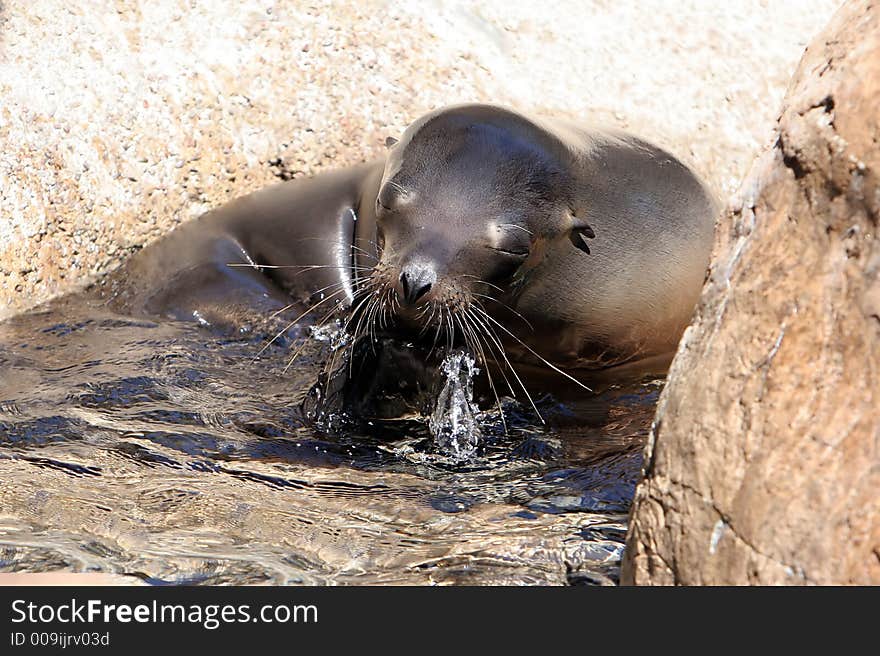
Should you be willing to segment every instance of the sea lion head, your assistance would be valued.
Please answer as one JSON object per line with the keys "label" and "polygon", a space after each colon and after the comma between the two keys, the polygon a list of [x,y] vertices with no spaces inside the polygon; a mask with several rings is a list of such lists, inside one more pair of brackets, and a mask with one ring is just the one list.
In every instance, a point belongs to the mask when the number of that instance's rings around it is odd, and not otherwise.
{"label": "sea lion head", "polygon": [[409,127],[398,141],[391,140],[387,162],[375,202],[377,261],[370,279],[370,290],[382,307],[382,319],[396,318],[399,324],[422,329],[441,324],[453,332],[465,329],[460,323],[469,311],[510,294],[542,260],[545,243],[573,227],[567,208],[572,179],[567,169],[568,150],[560,140],[516,112],[485,105],[451,107],[427,115]]}

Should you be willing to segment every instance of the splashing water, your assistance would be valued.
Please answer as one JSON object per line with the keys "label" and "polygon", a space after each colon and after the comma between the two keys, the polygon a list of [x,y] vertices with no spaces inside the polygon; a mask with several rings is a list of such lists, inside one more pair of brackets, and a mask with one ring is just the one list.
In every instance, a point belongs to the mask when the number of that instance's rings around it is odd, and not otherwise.
{"label": "splashing water", "polygon": [[438,396],[434,411],[429,420],[429,429],[441,451],[456,460],[467,460],[475,454],[482,440],[473,399],[472,385],[473,379],[479,372],[472,355],[458,350],[447,355],[441,366],[441,370],[446,378],[444,385]]}
{"label": "splashing water", "polygon": [[342,321],[338,319],[329,324],[310,327],[310,337],[319,342],[327,343],[334,352],[350,344],[351,340],[350,334],[344,330]]}

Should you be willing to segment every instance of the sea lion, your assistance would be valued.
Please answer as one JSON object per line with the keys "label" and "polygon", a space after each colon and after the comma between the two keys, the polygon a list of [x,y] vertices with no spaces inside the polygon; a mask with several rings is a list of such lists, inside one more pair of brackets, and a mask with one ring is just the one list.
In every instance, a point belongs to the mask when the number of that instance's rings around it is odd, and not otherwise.
{"label": "sea lion", "polygon": [[328,316],[336,307],[348,315],[347,326],[354,337],[375,339],[380,329],[424,345],[463,345],[506,377],[511,393],[523,388],[521,375],[541,368],[572,379],[646,362],[667,364],[695,307],[709,259],[718,204],[706,185],[686,165],[659,147],[625,132],[605,131],[567,121],[528,116],[496,105],[471,104],[443,108],[417,119],[389,148],[385,159],[310,178],[286,182],[235,201],[186,224],[132,259],[112,287],[126,308],[211,324],[235,324],[295,302],[312,309],[312,317]]}

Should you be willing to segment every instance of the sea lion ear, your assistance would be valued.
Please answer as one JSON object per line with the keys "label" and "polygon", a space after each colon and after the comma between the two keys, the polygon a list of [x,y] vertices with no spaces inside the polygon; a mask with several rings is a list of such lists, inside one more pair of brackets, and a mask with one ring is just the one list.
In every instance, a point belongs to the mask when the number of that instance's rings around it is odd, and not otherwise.
{"label": "sea lion ear", "polygon": [[569,239],[574,246],[587,254],[591,253],[587,240],[595,238],[595,232],[586,222],[571,214],[572,226],[569,232]]}
{"label": "sea lion ear", "polygon": [[390,148],[394,146],[394,145],[398,143],[398,139],[390,136],[386,138],[385,143],[386,148]]}

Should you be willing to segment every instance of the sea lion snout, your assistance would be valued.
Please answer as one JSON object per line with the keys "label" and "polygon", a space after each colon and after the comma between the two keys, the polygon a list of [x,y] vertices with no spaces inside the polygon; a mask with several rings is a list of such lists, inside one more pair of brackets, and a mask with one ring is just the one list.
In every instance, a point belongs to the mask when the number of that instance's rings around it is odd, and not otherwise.
{"label": "sea lion snout", "polygon": [[414,305],[431,291],[437,281],[436,269],[428,263],[416,262],[403,265],[398,280],[399,284],[398,295],[402,303],[409,305]]}
{"label": "sea lion snout", "polygon": [[450,328],[454,317],[472,302],[471,291],[466,282],[449,274],[442,261],[420,255],[404,257],[402,262],[380,261],[373,270],[367,298],[374,299],[358,303],[357,307],[367,315],[375,317],[382,327],[392,325],[403,332],[422,335],[431,328],[441,331]]}

